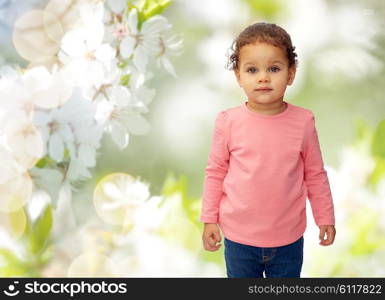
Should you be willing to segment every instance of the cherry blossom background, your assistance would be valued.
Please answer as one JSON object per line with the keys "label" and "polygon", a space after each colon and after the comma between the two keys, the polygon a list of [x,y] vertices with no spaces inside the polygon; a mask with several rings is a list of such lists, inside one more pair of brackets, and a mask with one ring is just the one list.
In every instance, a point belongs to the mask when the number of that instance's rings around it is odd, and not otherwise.
{"label": "cherry blossom background", "polygon": [[214,1],[122,0],[0,0],[0,214],[0,276],[83,277],[116,276],[131,277],[226,277],[222,248],[213,254],[202,249],[199,217],[203,180],[215,114],[220,110],[240,104],[245,99],[232,73],[224,69],[227,51],[234,37],[248,24],[262,20],[277,23],[289,31],[299,56],[299,67],[294,85],[289,88],[286,98],[291,103],[311,109],[315,115],[325,165],[331,185],[336,210],[337,234],[335,242],[330,248],[318,246],[318,233],[309,204],[307,208],[308,225],[305,235],[305,254],[302,277],[383,277],[385,261],[385,225],[382,216],[385,212],[385,161],[383,88],[384,84],[384,3],[378,0],[364,1],[315,0],[269,1],[237,0]]}
{"label": "cherry blossom background", "polygon": [[[151,127],[145,116],[155,95],[155,89],[148,86],[146,81],[154,75],[149,68],[150,63],[162,68],[175,78],[176,74],[169,57],[181,54],[183,39],[173,33],[172,24],[161,14],[171,1],[59,1],[51,0],[39,9],[35,7],[17,16],[12,28],[12,42],[18,54],[26,61],[26,65],[4,64],[1,69],[0,91],[2,100],[1,111],[1,200],[1,272],[3,276],[106,276],[159,275],[188,270],[195,266],[196,257],[181,246],[167,243],[167,236],[171,235],[174,240],[183,235],[174,226],[182,223],[184,232],[197,230],[185,216],[173,211],[181,200],[176,193],[169,191],[175,183],[166,182],[162,196],[151,196],[147,182],[124,172],[114,172],[101,177],[93,188],[92,201],[83,203],[92,213],[85,214],[83,220],[76,216],[73,206],[73,195],[79,194],[81,184],[96,175],[92,169],[96,166],[102,137],[106,134],[121,152],[129,145],[131,135],[146,135]],[[186,265],[172,262],[177,256],[186,261]],[[187,243],[197,245],[196,240],[189,238]],[[3,2],[6,9],[15,3]],[[193,237],[200,236],[195,231]]]}

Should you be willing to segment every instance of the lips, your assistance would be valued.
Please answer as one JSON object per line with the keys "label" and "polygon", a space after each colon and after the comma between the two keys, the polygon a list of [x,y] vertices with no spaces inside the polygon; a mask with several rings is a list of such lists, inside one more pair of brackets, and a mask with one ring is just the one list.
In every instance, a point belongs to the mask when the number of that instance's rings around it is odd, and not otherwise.
{"label": "lips", "polygon": [[254,89],[257,91],[271,91],[272,89],[271,88],[263,87],[264,88],[260,88]]}

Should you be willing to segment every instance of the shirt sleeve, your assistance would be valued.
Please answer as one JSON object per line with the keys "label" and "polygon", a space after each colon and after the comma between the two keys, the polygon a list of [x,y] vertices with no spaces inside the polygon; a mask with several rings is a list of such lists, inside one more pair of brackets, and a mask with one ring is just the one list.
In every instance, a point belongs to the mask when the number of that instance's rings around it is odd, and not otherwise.
{"label": "shirt sleeve", "polygon": [[318,226],[323,225],[335,225],[334,206],[328,178],[326,170],[324,168],[317,131],[315,125],[315,118],[313,114],[309,122],[308,121],[305,127],[305,133],[303,149],[304,169],[304,178],[306,185],[309,199],[315,221]]}
{"label": "shirt sleeve", "polygon": [[228,171],[229,161],[228,139],[227,137],[228,133],[226,125],[228,116],[226,112],[222,111],[216,117],[212,139],[211,148],[208,157],[208,162],[205,171],[202,205],[200,220],[205,223],[218,223],[219,206],[223,193],[223,181]]}

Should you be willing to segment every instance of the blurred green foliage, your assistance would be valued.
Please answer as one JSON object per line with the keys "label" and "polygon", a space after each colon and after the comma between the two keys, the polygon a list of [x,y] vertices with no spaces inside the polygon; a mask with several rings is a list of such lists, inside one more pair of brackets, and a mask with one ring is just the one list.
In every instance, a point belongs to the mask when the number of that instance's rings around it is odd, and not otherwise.
{"label": "blurred green foliage", "polygon": [[[138,10],[139,14],[138,15],[138,25],[139,29],[140,29],[144,21],[145,21],[155,15],[160,14],[173,2],[170,0],[141,0],[136,6]],[[128,1],[128,9],[132,8],[130,7],[136,7],[130,3],[132,1]]]}
{"label": "blurred green foliage", "polygon": [[272,19],[276,19],[285,9],[288,1],[278,0],[263,1],[257,0],[241,0],[244,2],[251,8],[254,14],[258,16],[261,15],[267,19],[272,20]]}
{"label": "blurred green foliage", "polygon": [[373,137],[371,144],[371,153],[375,162],[375,168],[370,178],[371,183],[376,184],[385,176],[385,118],[378,125],[374,132]]}
{"label": "blurred green foliage", "polygon": [[[26,226],[24,231],[20,238],[17,240],[21,249],[21,257],[10,250],[6,248],[0,248],[0,277],[40,277],[41,275],[40,270],[50,261],[50,251],[52,223],[52,209],[51,205],[47,205],[42,211],[41,215],[36,220],[32,222],[25,210],[22,208],[22,212],[26,217]],[[11,227],[11,232],[13,227],[18,226],[20,220],[19,218],[11,219],[17,215],[15,214],[9,214]]]}
{"label": "blurred green foliage", "polygon": [[[162,194],[165,198],[165,201],[169,201],[170,197],[177,195],[180,195],[180,204],[181,216],[186,216],[187,219],[195,225],[196,230],[191,231],[191,226],[183,226],[183,223],[177,223],[173,225],[179,226],[178,230],[183,234],[179,235],[175,235],[172,228],[168,226],[167,234],[172,236],[182,243],[184,247],[194,252],[199,252],[199,256],[205,261],[211,261],[223,265],[223,246],[217,252],[209,252],[204,250],[202,241],[203,223],[199,220],[201,205],[201,197],[188,197],[188,179],[185,175],[181,175],[177,180],[171,171],[169,172],[163,186]],[[196,241],[193,243],[190,241]]]}
{"label": "blurred green foliage", "polygon": [[[315,262],[311,272],[313,276],[319,276],[319,274],[330,277],[369,277],[370,270],[364,263],[374,257],[380,259],[385,250],[385,237],[381,231],[380,219],[382,216],[376,211],[370,208],[366,208],[349,215],[349,219],[346,225],[352,234],[352,239],[347,243],[332,257],[318,257],[313,255]],[[328,272],[323,271],[325,264],[332,265]],[[354,267],[352,267],[352,262],[354,262]],[[379,266],[382,264],[378,261]]]}

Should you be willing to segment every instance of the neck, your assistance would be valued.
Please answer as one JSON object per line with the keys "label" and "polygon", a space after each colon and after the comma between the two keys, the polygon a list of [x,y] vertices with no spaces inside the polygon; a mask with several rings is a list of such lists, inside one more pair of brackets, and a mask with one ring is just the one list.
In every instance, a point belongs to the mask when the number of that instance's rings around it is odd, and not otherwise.
{"label": "neck", "polygon": [[287,103],[286,103],[281,100],[281,101],[274,103],[265,104],[255,103],[252,101],[248,101],[247,103],[247,107],[251,110],[261,114],[272,115],[277,114],[282,112],[286,109],[287,105]]}

